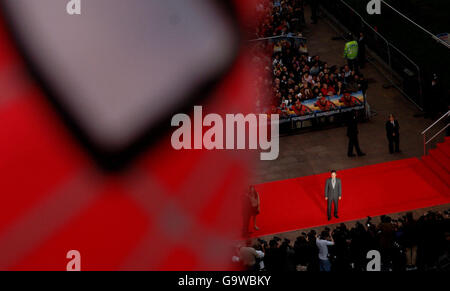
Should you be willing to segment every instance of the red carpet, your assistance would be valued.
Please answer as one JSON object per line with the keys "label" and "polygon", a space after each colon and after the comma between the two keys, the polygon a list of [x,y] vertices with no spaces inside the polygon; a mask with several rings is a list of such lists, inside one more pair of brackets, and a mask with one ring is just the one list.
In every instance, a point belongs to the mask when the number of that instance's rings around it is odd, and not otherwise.
{"label": "red carpet", "polygon": [[[257,185],[256,188],[260,195],[261,201],[261,213],[258,217],[259,231],[252,233],[252,237],[257,237],[341,222],[359,219],[369,216],[376,216],[450,203],[450,186],[445,183],[445,176],[449,173],[441,166],[443,177],[436,174],[437,165],[432,169],[424,162],[416,158],[408,159],[340,171],[337,176],[342,179],[343,195],[339,205],[339,219],[333,218],[329,223],[326,216],[326,202],[324,198],[324,189],[325,181],[330,175],[329,173]],[[440,154],[444,154],[441,150]]]}

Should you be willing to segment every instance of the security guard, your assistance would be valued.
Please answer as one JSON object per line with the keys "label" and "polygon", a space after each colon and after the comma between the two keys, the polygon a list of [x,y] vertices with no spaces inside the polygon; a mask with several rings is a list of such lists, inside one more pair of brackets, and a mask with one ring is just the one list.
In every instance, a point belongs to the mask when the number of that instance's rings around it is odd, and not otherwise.
{"label": "security guard", "polygon": [[359,48],[358,43],[355,39],[354,41],[351,34],[349,34],[351,41],[350,41],[345,44],[344,53],[344,58],[346,58],[348,62],[348,64],[351,70],[358,71],[358,56]]}

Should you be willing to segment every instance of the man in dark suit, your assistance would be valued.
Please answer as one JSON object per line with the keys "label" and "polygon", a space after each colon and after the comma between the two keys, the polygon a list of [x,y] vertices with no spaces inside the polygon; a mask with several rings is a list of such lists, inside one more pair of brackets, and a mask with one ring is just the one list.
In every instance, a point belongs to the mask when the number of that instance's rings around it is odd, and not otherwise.
{"label": "man in dark suit", "polygon": [[328,203],[327,204],[327,210],[328,220],[331,220],[331,213],[332,203],[334,203],[334,215],[337,219],[338,217],[338,201],[341,200],[342,196],[342,186],[341,181],[340,179],[336,177],[338,173],[334,170],[332,171],[331,172],[331,178],[327,179],[325,187],[325,198]]}
{"label": "man in dark suit", "polygon": [[389,119],[386,123],[386,130],[387,136],[389,143],[389,151],[392,155],[394,152],[394,144],[395,146],[395,152],[400,152],[399,143],[399,124],[397,120],[395,118],[393,114],[389,114]]}
{"label": "man in dark suit", "polygon": [[359,133],[357,125],[357,116],[355,112],[351,111],[348,118],[347,137],[349,138],[348,151],[348,157],[352,157],[356,156],[353,153],[353,148],[355,148],[358,155],[359,156],[365,156],[365,153],[362,152],[359,146],[358,133]]}

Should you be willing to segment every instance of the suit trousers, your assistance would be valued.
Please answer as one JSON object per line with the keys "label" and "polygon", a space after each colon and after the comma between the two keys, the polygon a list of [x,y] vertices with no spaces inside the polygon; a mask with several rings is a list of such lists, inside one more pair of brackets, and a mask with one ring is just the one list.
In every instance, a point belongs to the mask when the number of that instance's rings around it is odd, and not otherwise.
{"label": "suit trousers", "polygon": [[351,136],[350,138],[349,136],[348,150],[348,154],[350,157],[353,153],[353,149],[355,148],[358,155],[360,155],[362,152],[360,148],[359,143],[358,136]]}
{"label": "suit trousers", "polygon": [[394,152],[394,144],[395,146],[395,152],[400,152],[399,141],[400,143],[399,136],[397,135],[389,138],[388,137],[389,145],[389,152],[392,153]]}
{"label": "suit trousers", "polygon": [[331,218],[331,213],[332,205],[334,202],[334,215],[337,216],[338,214],[338,206],[339,198],[337,197],[331,198],[331,197],[326,201],[328,202],[327,211],[328,218]]}

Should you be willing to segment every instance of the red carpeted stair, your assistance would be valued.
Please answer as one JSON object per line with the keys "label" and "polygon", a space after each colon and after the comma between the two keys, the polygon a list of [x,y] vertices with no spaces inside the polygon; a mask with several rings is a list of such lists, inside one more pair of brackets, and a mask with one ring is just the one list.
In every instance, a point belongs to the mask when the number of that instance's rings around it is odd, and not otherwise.
{"label": "red carpeted stair", "polygon": [[447,156],[445,152],[440,149],[432,149],[434,150],[430,150],[430,156],[438,162],[446,171],[450,172],[450,157]]}
{"label": "red carpeted stair", "polygon": [[446,137],[444,142],[438,144],[436,149],[430,150],[428,155],[423,157],[422,160],[426,166],[430,168],[440,179],[450,187],[450,138]]}
{"label": "red carpeted stair", "polygon": [[362,219],[368,216],[375,216],[406,211],[450,203],[450,174],[449,170],[450,148],[450,141],[447,137],[445,141],[421,160],[416,158],[402,160],[339,171],[337,176],[342,179],[343,187],[343,196],[339,206],[339,219],[334,218],[329,222],[326,216],[326,202],[324,198],[324,190],[325,180],[331,175],[328,173],[257,185],[256,188],[261,198],[261,213],[258,217],[259,231],[252,233],[253,237],[268,235],[358,219]]}

